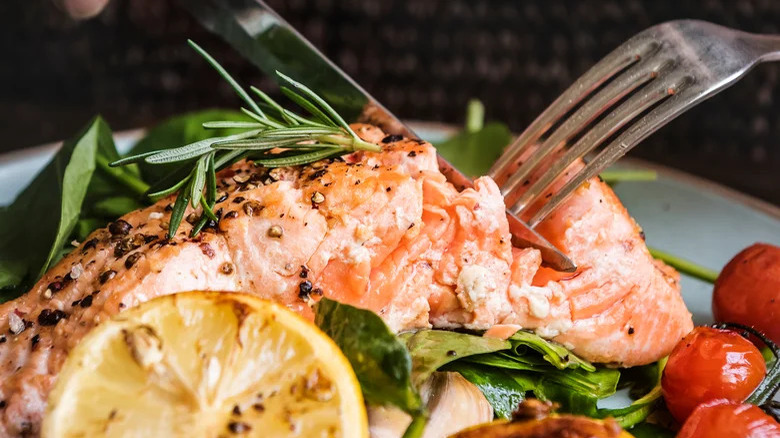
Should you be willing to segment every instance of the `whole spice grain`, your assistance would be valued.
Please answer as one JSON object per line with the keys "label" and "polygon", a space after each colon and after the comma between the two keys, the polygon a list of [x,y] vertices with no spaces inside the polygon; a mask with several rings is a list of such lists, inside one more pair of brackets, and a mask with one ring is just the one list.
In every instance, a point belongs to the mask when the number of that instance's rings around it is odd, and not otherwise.
{"label": "whole spice grain", "polygon": [[229,275],[233,273],[234,269],[233,264],[229,262],[226,262],[220,265],[220,272],[225,275]]}
{"label": "whole spice grain", "polygon": [[317,191],[316,191],[312,194],[311,198],[311,202],[315,204],[319,204],[325,201],[325,197],[321,192]]}
{"label": "whole spice grain", "polygon": [[255,216],[259,214],[265,207],[256,201],[251,200],[245,202],[242,207],[245,213],[249,216]]}
{"label": "whole spice grain", "polygon": [[102,272],[99,276],[99,281],[102,285],[108,281],[116,276],[117,272],[113,270],[109,270]]}
{"label": "whole spice grain", "polygon": [[277,225],[273,225],[268,229],[267,234],[269,237],[274,238],[281,238],[283,234],[283,229],[281,226]]}
{"label": "whole spice grain", "polygon": [[129,269],[141,258],[142,258],[143,254],[139,253],[134,253],[130,255],[129,255],[125,261],[125,264],[124,264],[127,269]]}
{"label": "whole spice grain", "polygon": [[115,236],[120,236],[127,235],[133,227],[127,222],[121,219],[116,221],[109,224],[108,229],[111,234]]}
{"label": "whole spice grain", "polygon": [[62,319],[67,317],[66,313],[61,310],[57,309],[43,309],[39,314],[37,320],[40,326],[51,326],[55,325]]}

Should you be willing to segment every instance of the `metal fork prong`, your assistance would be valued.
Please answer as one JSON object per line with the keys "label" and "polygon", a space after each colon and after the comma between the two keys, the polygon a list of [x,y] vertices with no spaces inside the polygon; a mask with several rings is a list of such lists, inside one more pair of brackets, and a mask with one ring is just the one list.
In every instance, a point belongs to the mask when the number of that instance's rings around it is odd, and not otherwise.
{"label": "metal fork prong", "polygon": [[639,61],[657,48],[655,44],[646,44],[636,49],[635,53],[627,54],[623,51],[613,51],[591,68],[573,84],[546,109],[507,149],[491,168],[488,174],[500,183],[511,170],[513,166],[526,150],[537,142],[553,125],[597,88],[631,65]]}
{"label": "metal fork prong", "polygon": [[557,152],[573,137],[584,129],[603,113],[609,110],[618,102],[633,91],[654,79],[662,68],[669,64],[669,60],[650,56],[633,66],[600,91],[573,114],[540,145],[532,153],[501,187],[502,195],[506,197],[517,190],[535,172],[540,170],[539,165],[546,158]]}
{"label": "metal fork prong", "polygon": [[644,139],[692,106],[702,99],[688,97],[695,94],[687,86],[693,79],[686,75],[669,85],[669,97],[638,120],[608,145],[576,175],[571,179],[546,203],[534,215],[528,223],[530,227],[535,227],[551,213],[559,204],[565,200],[579,187],[586,181],[595,176],[616,161]]}
{"label": "metal fork prong", "polygon": [[[556,159],[540,178],[531,185],[516,201],[510,208],[513,214],[520,215],[530,206],[534,205],[534,201],[550,187],[572,163],[599,146],[649,108],[670,95],[674,91],[669,87],[675,83],[666,79],[661,79],[648,85],[620,105],[592,128],[560,157]],[[508,199],[513,199],[511,193]]]}

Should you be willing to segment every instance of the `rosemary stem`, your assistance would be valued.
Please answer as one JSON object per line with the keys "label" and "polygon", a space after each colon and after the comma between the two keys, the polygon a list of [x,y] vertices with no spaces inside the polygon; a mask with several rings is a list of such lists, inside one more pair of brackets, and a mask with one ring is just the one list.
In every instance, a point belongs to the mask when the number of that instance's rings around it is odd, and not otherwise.
{"label": "rosemary stem", "polygon": [[381,147],[375,144],[363,140],[358,137],[354,137],[346,135],[336,134],[329,134],[329,135],[318,136],[318,140],[324,143],[328,143],[338,145],[343,145],[347,149],[351,151],[360,150],[364,150],[376,152],[381,152]]}
{"label": "rosemary stem", "polygon": [[661,260],[668,265],[676,269],[682,273],[709,283],[714,283],[718,276],[718,272],[696,264],[692,262],[655,248],[647,247],[654,258]]}
{"label": "rosemary stem", "polygon": [[111,167],[107,158],[100,154],[98,154],[96,158],[96,163],[98,167],[108,175],[123,185],[137,195],[142,196],[149,190],[150,186],[139,178],[131,174],[122,168],[115,167]]}

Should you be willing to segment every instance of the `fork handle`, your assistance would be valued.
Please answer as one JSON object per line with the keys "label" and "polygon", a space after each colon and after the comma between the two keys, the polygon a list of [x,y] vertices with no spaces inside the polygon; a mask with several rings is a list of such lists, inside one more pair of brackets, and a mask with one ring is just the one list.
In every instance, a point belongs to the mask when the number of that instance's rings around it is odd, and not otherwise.
{"label": "fork handle", "polygon": [[753,50],[758,62],[767,62],[780,61],[780,35],[772,35],[748,34],[749,38],[745,43]]}

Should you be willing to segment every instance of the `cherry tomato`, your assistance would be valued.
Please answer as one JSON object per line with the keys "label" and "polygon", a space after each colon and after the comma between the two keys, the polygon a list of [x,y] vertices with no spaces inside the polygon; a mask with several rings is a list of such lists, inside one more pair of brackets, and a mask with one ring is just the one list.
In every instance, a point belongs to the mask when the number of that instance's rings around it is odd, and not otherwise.
{"label": "cherry tomato", "polygon": [[780,438],[780,424],[756,406],[720,399],[699,405],[689,417],[678,433],[677,438]]}
{"label": "cherry tomato", "polygon": [[757,243],[747,248],[735,256],[722,270],[715,284],[713,299],[713,313],[716,321],[738,323],[753,327],[766,335],[776,343],[780,343],[780,326],[777,322],[780,318],[780,247],[761,243]]}
{"label": "cherry tomato", "polygon": [[677,344],[670,355],[662,376],[662,390],[668,409],[681,424],[699,404],[718,399],[725,399],[737,402],[743,402],[760,383],[766,374],[766,365],[760,352],[751,342],[735,332],[707,327],[697,327]]}

